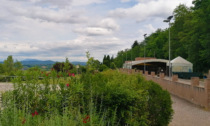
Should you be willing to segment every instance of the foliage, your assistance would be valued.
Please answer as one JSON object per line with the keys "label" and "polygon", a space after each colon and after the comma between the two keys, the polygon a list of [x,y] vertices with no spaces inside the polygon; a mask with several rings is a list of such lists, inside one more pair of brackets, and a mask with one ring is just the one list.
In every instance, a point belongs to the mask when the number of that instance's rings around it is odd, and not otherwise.
{"label": "foliage", "polygon": [[[93,98],[94,103],[96,103],[96,107],[97,111],[104,110],[108,109],[107,116],[111,116],[113,113],[113,111],[116,111],[116,120],[118,120],[120,125],[157,125],[161,124],[162,125],[166,125],[170,122],[172,115],[173,110],[172,109],[170,95],[167,91],[163,91],[157,84],[146,81],[142,76],[138,75],[132,75],[122,74],[112,70],[110,70],[97,74],[93,76],[86,74],[81,77],[81,81],[85,84],[85,89],[90,91]],[[90,95],[87,99],[91,98]],[[89,94],[84,94],[87,96]],[[152,102],[157,102],[155,104]],[[99,103],[103,103],[102,105]]]}
{"label": "foliage", "polygon": [[23,68],[22,64],[20,64],[22,63],[16,60],[16,61],[15,63],[11,54],[10,57],[9,55],[5,61],[4,59],[4,63],[1,65],[0,66],[0,70],[2,70],[0,73],[5,73],[7,75],[13,75],[15,71],[20,70]]}
{"label": "foliage", "polygon": [[14,68],[17,72],[17,70],[21,70],[23,67],[23,66],[20,61],[16,61],[14,64]]}
{"label": "foliage", "polygon": [[104,55],[103,61],[103,65],[105,65],[102,67],[107,66],[108,68],[115,69],[116,69],[116,67],[114,62],[114,58],[112,55],[111,59],[109,55]]}
{"label": "foliage", "polygon": [[64,72],[65,71],[66,72],[71,70],[72,68],[73,70],[73,66],[68,60],[67,58],[66,61],[67,62],[56,62],[53,66],[52,68],[56,70],[58,72]]}
{"label": "foliage", "polygon": [[136,41],[138,40],[134,41],[133,46],[132,44],[131,48],[134,48],[139,45],[138,41]]}
{"label": "foliage", "polygon": [[[175,8],[173,13],[174,17],[174,21],[172,21],[170,29],[171,41],[171,59],[175,59],[178,55],[184,58],[193,63],[193,70],[196,72],[207,72],[210,68],[210,39],[210,24],[209,26],[210,18],[210,0],[194,0],[193,2],[194,6],[190,8],[185,5],[181,4]],[[114,62],[118,68],[122,67],[122,66],[125,61],[132,60],[136,57],[144,57],[144,42],[145,42],[145,57],[154,57],[162,59],[168,59],[169,55],[169,42],[168,44],[169,38],[169,29],[158,29],[153,33],[146,37],[144,41],[139,42],[135,41],[130,49],[120,50],[114,60]]]}
{"label": "foliage", "polygon": [[149,116],[149,120],[151,121],[150,125],[153,126],[167,126],[172,118],[172,106],[172,101],[170,99],[170,95],[167,91],[163,91],[160,86],[153,82],[154,81],[149,81],[147,84],[147,86],[149,94],[149,99],[148,103],[149,107],[148,106]]}
{"label": "foliage", "polygon": [[8,56],[6,60],[4,60],[4,68],[6,73],[11,73],[14,69],[14,61],[12,56],[10,56],[12,55]]}
{"label": "foliage", "polygon": [[3,64],[0,63],[0,74],[4,73],[4,68]]}
{"label": "foliage", "polygon": [[86,56],[88,60],[86,65],[87,67],[87,71],[91,72],[98,71],[100,67],[101,64],[100,61],[94,59],[94,57],[90,57],[90,53],[88,52],[86,52]]}
{"label": "foliage", "polygon": [[92,74],[88,72],[84,73],[80,76],[76,76],[72,73],[68,75],[64,72],[57,73],[54,69],[50,72],[44,72],[37,68],[33,68],[25,72],[21,71],[17,72],[13,81],[14,85],[14,91],[9,91],[1,95],[3,100],[2,104],[4,108],[2,111],[0,108],[0,125],[4,126],[7,125],[22,125],[23,121],[27,125],[87,125],[106,125],[137,125],[141,126],[154,125],[167,125],[172,115],[171,102],[170,95],[154,83],[146,81],[141,75],[130,75],[119,73],[118,71],[108,70],[101,73],[96,73]]}

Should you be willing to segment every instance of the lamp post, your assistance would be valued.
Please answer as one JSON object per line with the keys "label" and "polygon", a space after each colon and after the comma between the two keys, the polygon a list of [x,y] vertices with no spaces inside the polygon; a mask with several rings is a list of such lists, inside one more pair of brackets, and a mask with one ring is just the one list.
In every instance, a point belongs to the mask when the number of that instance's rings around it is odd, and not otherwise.
{"label": "lamp post", "polygon": [[[145,74],[145,70],[147,69],[145,68],[145,42],[144,42],[144,74]],[[147,34],[144,34],[144,39],[145,39]],[[145,40],[144,40],[145,41]]]}
{"label": "lamp post", "polygon": [[171,81],[171,61],[170,63],[171,57],[170,44],[170,22],[173,17],[174,16],[170,16],[165,20],[163,22],[169,23],[169,78]]}

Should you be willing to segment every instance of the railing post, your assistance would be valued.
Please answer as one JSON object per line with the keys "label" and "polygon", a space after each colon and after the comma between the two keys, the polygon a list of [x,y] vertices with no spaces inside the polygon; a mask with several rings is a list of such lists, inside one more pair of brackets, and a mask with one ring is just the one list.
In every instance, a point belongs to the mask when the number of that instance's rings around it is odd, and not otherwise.
{"label": "railing post", "polygon": [[143,70],[140,70],[140,74],[143,74]]}
{"label": "railing post", "polygon": [[194,86],[198,86],[199,84],[199,77],[191,77],[191,85]]}
{"label": "railing post", "polygon": [[151,76],[154,77],[155,76],[155,72],[151,72]]}
{"label": "railing post", "polygon": [[209,72],[207,76],[207,78],[210,78],[210,69]]}
{"label": "railing post", "polygon": [[206,99],[206,103],[205,107],[208,109],[210,109],[210,78],[206,78],[208,79],[205,79],[205,89]]}
{"label": "railing post", "polygon": [[173,75],[172,77],[172,81],[176,82],[177,80],[178,82],[178,75]]}
{"label": "railing post", "polygon": [[164,79],[165,75],[164,73],[160,73],[160,78],[163,79]]}
{"label": "railing post", "polygon": [[148,71],[145,71],[145,75],[148,75]]}

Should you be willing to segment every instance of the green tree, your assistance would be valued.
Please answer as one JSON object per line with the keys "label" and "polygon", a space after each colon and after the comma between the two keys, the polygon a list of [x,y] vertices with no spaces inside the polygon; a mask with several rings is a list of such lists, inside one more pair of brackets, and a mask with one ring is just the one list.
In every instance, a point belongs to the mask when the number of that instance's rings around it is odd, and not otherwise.
{"label": "green tree", "polygon": [[63,71],[66,71],[67,72],[71,67],[70,63],[67,57],[66,58],[66,59],[64,63]]}
{"label": "green tree", "polygon": [[[197,57],[190,56],[191,60],[192,58],[194,63],[195,63],[195,68],[193,68],[197,71],[203,71],[207,72],[210,67],[210,58],[209,60],[210,54],[210,24],[209,26],[210,18],[210,14],[209,16],[210,10],[210,0],[195,0],[193,1],[194,7],[192,7],[193,13],[193,20],[192,24],[193,28],[192,35],[193,35],[191,40],[193,45],[190,46],[192,46],[194,50],[191,50],[191,53],[194,53]],[[196,51],[199,53],[195,54],[195,52]],[[198,47],[195,47],[196,46]]]}
{"label": "green tree", "polygon": [[16,70],[20,70],[24,67],[23,66],[21,62],[16,60],[16,62],[14,64],[14,69]]}
{"label": "green tree", "polygon": [[4,68],[3,64],[0,63],[0,74],[4,73]]}
{"label": "green tree", "polygon": [[109,54],[107,57],[107,64],[106,64],[110,69],[110,59],[111,61]]}
{"label": "green tree", "polygon": [[122,66],[122,65],[125,61],[125,56],[123,51],[120,51],[116,54],[118,55],[114,58],[114,62],[117,68],[123,67]]}
{"label": "green tree", "polygon": [[110,64],[111,60],[109,55],[104,55],[103,62],[103,64],[110,68]]}
{"label": "green tree", "polygon": [[135,40],[131,48],[133,49],[134,48],[139,45],[137,40]]}
{"label": "green tree", "polygon": [[101,64],[100,61],[94,59],[94,57],[91,57],[89,52],[86,52],[86,56],[88,60],[86,64],[87,68],[87,71],[91,72],[98,71],[100,67]]}
{"label": "green tree", "polygon": [[[170,37],[171,45],[171,59],[178,57],[176,56],[181,56],[186,59],[193,63],[193,70],[196,72],[207,72],[210,68],[210,29],[210,24],[209,26],[210,18],[210,0],[194,0],[193,2],[194,6],[190,8],[185,5],[181,4],[175,8],[173,13],[174,17],[174,21],[171,25],[170,29],[171,33],[171,39]],[[119,51],[117,55],[114,59],[114,62],[118,68],[122,66],[125,60],[133,60],[137,57],[144,57],[144,46],[146,50],[145,53],[147,57],[154,57],[162,59],[169,59],[169,28],[163,30],[159,29],[153,33],[149,35],[146,39],[140,42],[134,41],[134,42],[130,49],[123,50]]]}
{"label": "green tree", "polygon": [[[70,63],[69,63],[70,64],[65,66],[66,63],[67,65],[68,61],[67,63],[61,62],[56,62],[53,66],[52,68],[58,72],[64,72],[65,70],[65,72],[69,71],[73,69],[73,65]],[[71,67],[66,67],[69,66]],[[68,68],[68,69],[67,70],[67,68]]]}
{"label": "green tree", "polygon": [[9,55],[5,61],[4,59],[4,64],[3,64],[5,72],[7,73],[5,74],[12,74],[12,73],[14,69],[14,61],[12,55],[10,55],[10,57]]}

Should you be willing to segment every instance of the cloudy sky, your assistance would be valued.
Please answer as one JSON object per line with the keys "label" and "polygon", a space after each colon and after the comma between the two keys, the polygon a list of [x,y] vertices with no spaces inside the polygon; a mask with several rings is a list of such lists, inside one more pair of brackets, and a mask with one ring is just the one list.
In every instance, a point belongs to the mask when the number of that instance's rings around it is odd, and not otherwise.
{"label": "cloudy sky", "polygon": [[18,60],[29,59],[35,59],[61,61],[65,60],[65,57],[68,57],[70,61],[86,61],[85,51],[89,51],[94,58],[101,61],[105,54],[113,55],[115,56],[119,50],[123,50],[131,47],[131,46],[135,40],[142,41],[145,33],[150,34],[159,28],[164,29],[168,27],[168,24],[163,22],[164,19],[171,15],[175,7],[180,4],[185,4],[188,6],[192,6],[192,0],[0,0],[0,62],[6,59],[8,55],[13,55],[13,58]]}

